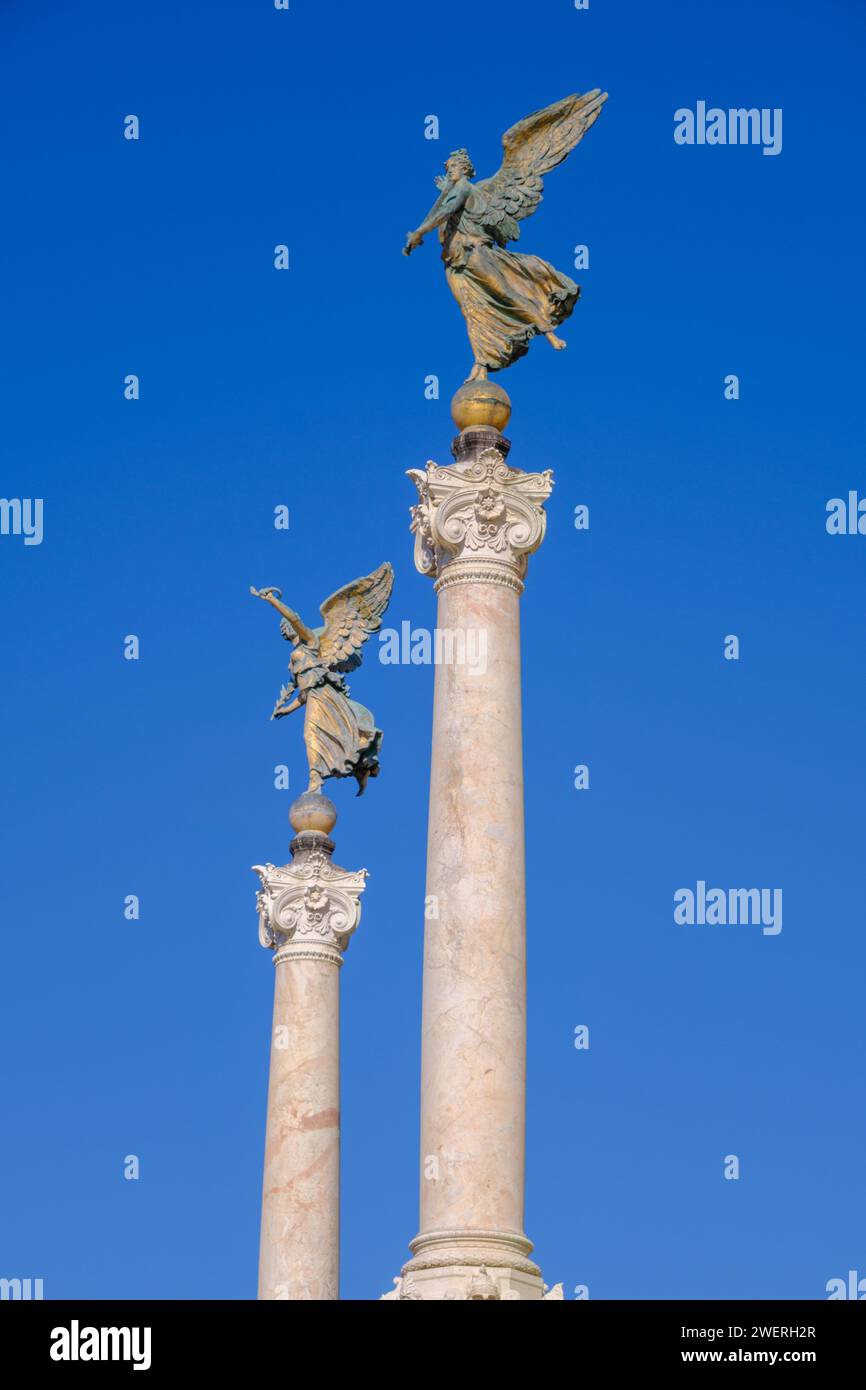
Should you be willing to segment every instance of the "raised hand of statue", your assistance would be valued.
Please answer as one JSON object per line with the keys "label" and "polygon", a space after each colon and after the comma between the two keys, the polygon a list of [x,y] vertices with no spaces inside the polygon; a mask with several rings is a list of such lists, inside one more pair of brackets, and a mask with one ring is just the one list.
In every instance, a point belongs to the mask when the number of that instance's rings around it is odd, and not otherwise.
{"label": "raised hand of statue", "polygon": [[463,312],[474,357],[470,381],[507,367],[527,352],[530,339],[542,333],[556,350],[567,346],[553,331],[571,314],[581,290],[570,278],[536,256],[513,253],[503,248],[520,236],[519,222],[532,214],[542,199],[542,176],[562,162],[597,118],[608,95],[597,89],[582,95],[574,94],[518,122],[503,135],[504,159],[497,174],[473,185],[475,171],[466,149],[455,151],[445,163],[445,177],[436,179],[441,193],[422,224],[408,235],[403,251],[408,256],[428,232],[438,227],[448,283]]}
{"label": "raised hand of statue", "polygon": [[325,625],[313,629],[281,601],[280,589],[250,589],[250,593],[269,602],[282,616],[281,633],[294,647],[289,663],[291,681],[280,692],[272,717],[280,718],[305,704],[306,710],[304,733],[309,769],[308,791],[317,791],[328,777],[356,777],[361,795],[369,777],[379,775],[378,755],[382,738],[369,710],[351,699],[344,675],[361,665],[361,649],[370,635],[380,627],[393,587],[393,570],[387,562],[370,574],[342,587],[320,606]]}

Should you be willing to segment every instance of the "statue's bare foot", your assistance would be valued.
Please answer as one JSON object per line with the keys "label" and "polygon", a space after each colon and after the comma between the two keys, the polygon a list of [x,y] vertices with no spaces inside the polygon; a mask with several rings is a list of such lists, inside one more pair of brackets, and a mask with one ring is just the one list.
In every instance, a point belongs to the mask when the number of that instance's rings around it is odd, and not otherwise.
{"label": "statue's bare foot", "polygon": [[556,350],[563,350],[567,348],[567,344],[566,341],[558,337],[552,332],[547,332],[545,336],[552,347]]}
{"label": "statue's bare foot", "polygon": [[466,381],[481,380],[486,380],[488,376],[488,371],[487,367],[479,363],[475,363],[469,376]]}

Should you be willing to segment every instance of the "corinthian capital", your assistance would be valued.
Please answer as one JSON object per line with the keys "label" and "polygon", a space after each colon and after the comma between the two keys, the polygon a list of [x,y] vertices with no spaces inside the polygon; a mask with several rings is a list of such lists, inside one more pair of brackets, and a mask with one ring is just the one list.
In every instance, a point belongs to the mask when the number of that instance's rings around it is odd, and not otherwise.
{"label": "corinthian capital", "polygon": [[361,895],[365,889],[366,869],[355,872],[344,870],[332,862],[327,848],[316,846],[305,852],[296,853],[292,863],[281,868],[270,864],[253,866],[262,883],[256,897],[259,920],[259,938],[262,945],[274,950],[274,964],[297,957],[327,959],[338,966],[361,917]]}
{"label": "corinthian capital", "polygon": [[461,469],[429,463],[425,470],[408,470],[419,492],[419,502],[413,507],[411,528],[415,535],[415,562],[418,570],[435,578],[437,590],[453,583],[498,583],[522,591],[528,556],[540,546],[545,534],[546,518],[543,506],[553,487],[552,471],[530,474],[509,467],[499,449],[489,447]]}

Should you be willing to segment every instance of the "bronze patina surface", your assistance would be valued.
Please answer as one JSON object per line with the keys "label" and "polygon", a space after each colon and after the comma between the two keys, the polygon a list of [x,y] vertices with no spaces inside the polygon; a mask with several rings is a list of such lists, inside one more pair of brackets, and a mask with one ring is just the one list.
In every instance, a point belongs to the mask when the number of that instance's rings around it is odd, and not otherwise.
{"label": "bronze patina surface", "polygon": [[436,179],[441,194],[419,227],[408,234],[403,253],[407,255],[421,244],[426,233],[438,228],[448,283],[464,315],[475,360],[468,381],[486,378],[489,371],[503,370],[525,354],[532,338],[542,333],[556,350],[567,346],[554,330],[570,315],[581,291],[574,281],[537,256],[512,252],[504,248],[520,236],[519,222],[532,214],[542,199],[543,176],[563,161],[598,117],[608,95],[596,89],[582,95],[574,94],[529,116],[510,128],[503,137],[504,157],[498,173],[473,185],[474,167],[465,148],[452,153],[445,165],[445,175]]}
{"label": "bronze patina surface", "polygon": [[325,625],[312,629],[281,600],[280,589],[250,589],[251,593],[271,604],[281,616],[280,633],[294,646],[289,662],[290,680],[281,690],[271,718],[279,719],[305,705],[304,735],[309,769],[308,791],[317,792],[328,777],[356,777],[361,795],[369,777],[378,775],[382,731],[376,728],[372,712],[350,698],[344,674],[361,666],[361,648],[371,634],[378,629],[389,602],[393,583],[393,569],[387,561],[372,573],[343,586],[320,606]]}

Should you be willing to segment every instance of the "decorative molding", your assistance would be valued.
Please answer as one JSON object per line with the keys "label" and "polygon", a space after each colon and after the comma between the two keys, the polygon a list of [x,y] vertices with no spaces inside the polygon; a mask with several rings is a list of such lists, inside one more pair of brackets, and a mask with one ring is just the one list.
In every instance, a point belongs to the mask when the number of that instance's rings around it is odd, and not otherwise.
{"label": "decorative molding", "polygon": [[[436,1270],[462,1268],[474,1263],[473,1252],[465,1249],[451,1254],[432,1254],[426,1257],[416,1255],[403,1267],[402,1274]],[[483,1253],[483,1262],[489,1267],[518,1272],[539,1278],[541,1271],[535,1263],[520,1256],[494,1255]],[[482,1253],[478,1252],[478,1260],[482,1261]]]}
{"label": "decorative molding", "polygon": [[513,589],[519,594],[523,593],[524,583],[513,570],[503,565],[464,562],[459,564],[449,564],[434,585],[437,594],[446,588],[466,584],[491,584]]}
{"label": "decorative molding", "polygon": [[543,506],[553,487],[552,471],[530,474],[509,467],[501,450],[489,446],[460,468],[428,462],[425,470],[407,470],[419,493],[419,500],[411,510],[411,529],[415,536],[415,568],[437,580],[437,590],[455,583],[494,583],[522,591],[529,555],[539,548],[545,534],[546,518]]}
{"label": "decorative molding", "polygon": [[401,1271],[403,1276],[425,1270],[452,1268],[471,1265],[510,1270],[540,1278],[540,1268],[528,1257],[532,1249],[532,1242],[525,1236],[513,1231],[478,1229],[443,1229],[420,1233],[409,1243],[412,1257]]}
{"label": "decorative molding", "polygon": [[499,1301],[503,1298],[500,1286],[491,1276],[485,1264],[482,1264],[470,1281],[466,1295],[467,1301]]}
{"label": "decorative molding", "polygon": [[274,965],[289,959],[317,959],[340,965],[351,936],[360,924],[362,896],[368,871],[346,871],[332,862],[326,842],[296,855],[290,864],[280,867],[269,864],[252,866],[262,882],[256,898],[259,921],[259,940],[263,947],[274,950]]}
{"label": "decorative molding", "polygon": [[335,965],[339,968],[343,963],[343,956],[341,951],[337,948],[305,946],[301,941],[294,940],[288,942],[282,947],[274,951],[273,962],[275,966],[289,960],[316,960]]}
{"label": "decorative molding", "polygon": [[469,1243],[488,1242],[497,1242],[514,1248],[526,1255],[530,1254],[533,1248],[533,1242],[524,1234],[515,1230],[496,1228],[442,1228],[421,1232],[410,1241],[410,1248],[413,1252],[428,1244],[464,1241]]}
{"label": "decorative molding", "polygon": [[[437,1301],[520,1301],[520,1294],[516,1288],[504,1285],[491,1275],[485,1263],[470,1272],[464,1269],[464,1276],[461,1284],[435,1296]],[[393,1290],[380,1296],[380,1301],[426,1301],[422,1282],[410,1275],[395,1278]],[[563,1298],[562,1285],[558,1284],[554,1291],[547,1292],[547,1286],[543,1286],[542,1298]]]}

